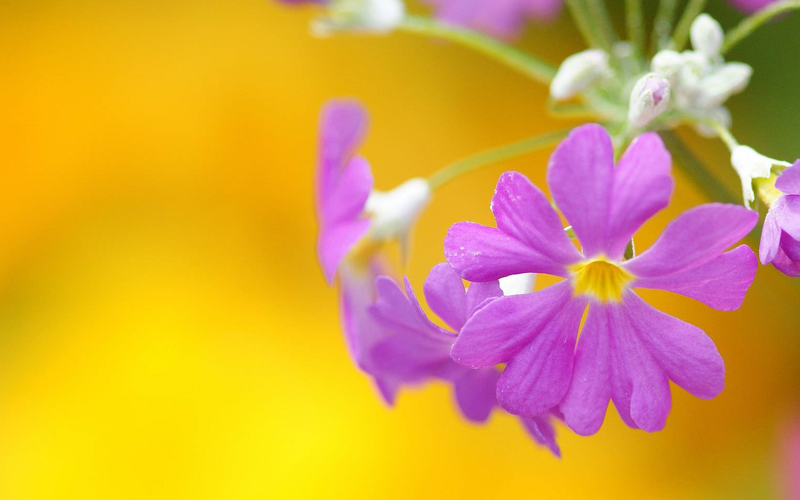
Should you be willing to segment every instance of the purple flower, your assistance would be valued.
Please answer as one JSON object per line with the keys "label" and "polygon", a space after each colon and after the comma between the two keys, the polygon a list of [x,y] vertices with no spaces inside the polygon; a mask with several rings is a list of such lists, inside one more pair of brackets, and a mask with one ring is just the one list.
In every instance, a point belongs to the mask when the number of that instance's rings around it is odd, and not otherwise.
{"label": "purple flower", "polygon": [[[511,171],[500,177],[492,203],[497,229],[466,222],[453,225],[445,241],[446,260],[468,281],[491,281],[510,274],[533,272],[562,276],[566,280],[531,294],[498,298],[475,313],[460,332],[451,353],[456,362],[474,369],[507,363],[497,387],[498,404],[513,414],[540,415],[559,404],[567,425],[581,435],[593,434],[601,427],[609,400],[613,401],[622,419],[630,426],[652,432],[663,428],[671,405],[670,380],[700,398],[714,398],[724,387],[724,364],[713,342],[702,330],[650,307],[631,289],[638,288],[662,289],[685,295],[720,310],[738,309],[755,275],[757,260],[746,245],[724,252],[753,228],[758,214],[736,205],[708,204],[689,210],[672,222],[651,249],[623,263],[623,255],[635,231],[654,214],[667,206],[673,189],[670,156],[657,134],[643,134],[631,145],[615,168],[612,142],[606,131],[596,124],[577,127],[553,154],[547,173],[552,196],[582,245],[580,253],[563,231],[561,220],[543,193],[520,174]],[[576,349],[578,329],[587,304],[590,309]]]}
{"label": "purple flower", "polygon": [[377,297],[374,284],[376,277],[386,273],[386,268],[377,257],[364,265],[345,262],[341,267],[340,288],[339,293],[340,319],[350,357],[359,368],[371,376],[383,400],[389,405],[393,405],[402,380],[397,375],[383,369],[373,355],[376,347],[391,337],[392,333],[375,320],[370,310]]}
{"label": "purple flower", "polygon": [[[434,324],[423,311],[407,278],[405,280],[405,294],[392,278],[381,276],[377,280],[378,299],[372,309],[374,317],[384,329],[393,331],[394,335],[379,343],[372,352],[372,358],[379,370],[386,378],[408,384],[418,384],[432,378],[443,380],[453,385],[456,401],[463,416],[473,422],[485,422],[496,405],[495,388],[501,375],[492,365],[474,370],[455,364],[449,354],[457,335]],[[465,292],[460,276],[447,264],[439,264],[431,270],[423,289],[428,306],[457,333],[474,313],[502,295],[498,282],[473,283]],[[552,413],[541,416],[520,419],[526,430],[538,443],[547,446],[556,456],[560,455],[551,421]]]}
{"label": "purple flower", "polygon": [[735,7],[746,13],[752,13],[756,12],[769,5],[776,2],[778,0],[729,0],[729,2]]}
{"label": "purple flower", "polygon": [[785,170],[775,182],[775,188],[783,193],[775,201],[770,208],[766,216],[762,233],[759,252],[762,264],[772,264],[781,272],[792,277],[800,277],[800,159],[790,167]]}
{"label": "purple flower", "polygon": [[526,19],[531,18],[546,20],[553,18],[559,13],[563,0],[423,0],[436,9],[437,17],[445,22],[476,29],[501,38],[510,38],[517,34],[522,28]]}

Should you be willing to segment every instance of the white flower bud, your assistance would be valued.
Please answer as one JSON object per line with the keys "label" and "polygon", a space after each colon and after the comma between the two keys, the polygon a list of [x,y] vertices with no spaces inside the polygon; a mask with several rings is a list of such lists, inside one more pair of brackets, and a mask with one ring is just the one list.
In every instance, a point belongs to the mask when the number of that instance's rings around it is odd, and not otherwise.
{"label": "white flower bud", "polygon": [[755,197],[752,182],[754,178],[769,178],[773,165],[777,165],[790,166],[790,163],[770,158],[759,153],[749,146],[739,145],[733,149],[731,157],[731,163],[741,179],[743,196],[746,205],[748,206],[754,201]]}
{"label": "white flower bud", "polygon": [[505,296],[519,295],[533,292],[536,278],[536,274],[532,273],[523,273],[504,277],[499,279],[499,285]]}
{"label": "white flower bud", "polygon": [[692,23],[690,31],[690,36],[693,48],[709,58],[716,58],[720,53],[724,37],[724,33],[719,23],[708,14],[700,14]]}
{"label": "white flower bud", "polygon": [[585,90],[597,81],[610,74],[609,57],[605,51],[598,49],[590,49],[569,56],[561,64],[550,86],[550,96],[557,100],[566,100]]}
{"label": "white flower bud", "polygon": [[707,108],[716,107],[722,104],[731,96],[744,90],[749,83],[753,70],[749,65],[742,63],[735,62],[724,64],[705,77],[698,84],[701,92],[698,98],[698,104]]}
{"label": "white flower bud", "polygon": [[402,0],[335,0],[327,6],[326,14],[312,23],[311,29],[313,34],[320,36],[326,36],[337,31],[384,33],[391,31],[399,25],[405,17],[405,6]]}
{"label": "white flower bud", "polygon": [[429,203],[432,193],[427,180],[420,178],[413,178],[387,192],[383,192],[375,190],[371,193],[366,203],[365,210],[372,222],[368,236],[375,240],[380,241],[397,238],[405,246],[409,231],[420,213]]}
{"label": "white flower bud", "polygon": [[634,127],[639,128],[645,127],[648,123],[662,114],[666,109],[669,103],[670,93],[670,83],[664,78],[655,73],[649,73],[638,80],[631,93],[629,104],[629,112],[628,117],[630,122]]}
{"label": "white flower bud", "polygon": [[673,50],[663,50],[656,53],[651,62],[651,70],[674,83],[674,78],[678,75],[684,64],[684,57],[679,53]]}

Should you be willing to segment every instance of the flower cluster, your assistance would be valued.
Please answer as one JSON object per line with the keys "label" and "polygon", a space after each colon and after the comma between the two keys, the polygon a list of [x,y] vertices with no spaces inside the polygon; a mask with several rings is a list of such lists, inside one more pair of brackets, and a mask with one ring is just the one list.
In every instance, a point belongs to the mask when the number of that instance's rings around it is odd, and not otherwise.
{"label": "flower cluster", "polygon": [[[549,19],[560,11],[562,0],[428,0],[440,21],[409,16],[400,0],[282,0],[286,3],[313,3],[323,10],[313,29],[321,35],[339,31],[382,33],[398,29],[445,39],[476,49],[550,87],[550,109],[555,115],[568,110],[598,122],[496,148],[450,165],[428,178],[412,178],[386,193],[374,189],[370,165],[357,153],[367,131],[367,113],[356,100],[333,100],[322,110],[316,192],[319,262],[328,284],[337,286],[346,343],[355,365],[370,376],[384,401],[393,406],[401,389],[434,381],[451,385],[458,410],[469,422],[485,423],[495,411],[515,415],[533,440],[560,456],[554,429],[563,424],[578,435],[592,435],[602,427],[610,401],[626,425],[649,432],[663,429],[672,408],[670,382],[701,399],[714,399],[725,386],[725,364],[713,341],[703,330],[648,305],[636,290],[653,289],[679,294],[723,312],[739,309],[755,277],[759,258],[742,240],[754,230],[760,215],[750,208],[757,195],[768,209],[760,239],[759,260],[794,278],[800,276],[800,166],[763,155],[734,139],[726,100],[745,89],[754,71],[748,64],[724,61],[725,52],[770,18],[800,6],[795,2],[733,1],[740,8],[758,13],[727,33],[714,18],[688,7],[675,26],[668,12],[660,12],[649,52],[646,47],[639,1],[627,2],[630,40],[619,41],[601,1],[591,2],[592,13],[575,8],[578,2],[565,0],[590,48],[566,58],[557,69],[473,28],[504,39],[517,34],[528,18]],[[491,205],[495,227],[460,221],[450,228],[443,243],[445,261],[431,269],[421,291],[436,320],[426,314],[409,279],[397,279],[397,261],[408,263],[412,227],[440,185],[473,169],[558,142],[546,168],[549,197],[519,172],[506,172],[498,179]],[[730,150],[732,171],[741,179],[743,204],[709,203],[689,209],[671,222],[651,247],[637,254],[634,238],[641,225],[670,204],[674,188],[671,148],[682,168],[703,168],[671,130],[684,124],[723,141]],[[556,284],[534,290],[536,273],[561,278]],[[712,174],[689,170],[698,179]],[[682,50],[689,39],[693,49]]]}

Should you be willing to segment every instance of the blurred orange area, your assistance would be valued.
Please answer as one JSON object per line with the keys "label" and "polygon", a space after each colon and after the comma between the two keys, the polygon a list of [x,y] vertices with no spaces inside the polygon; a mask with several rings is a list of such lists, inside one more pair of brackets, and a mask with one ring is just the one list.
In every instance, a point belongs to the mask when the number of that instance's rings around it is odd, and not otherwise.
{"label": "blurred orange area", "polygon": [[[401,393],[397,408],[387,409],[348,358],[339,328],[335,292],[326,286],[315,261],[312,188],[318,110],[329,97],[355,96],[369,108],[373,122],[364,154],[372,163],[378,188],[387,189],[412,176],[426,176],[451,161],[499,144],[571,125],[545,116],[546,89],[459,47],[409,36],[313,38],[307,32],[312,13],[261,0],[6,0],[0,4],[0,290],[0,499],[37,499],[490,498],[765,498],[773,495],[778,425],[800,401],[796,383],[800,372],[798,285],[763,267],[743,309],[723,314],[684,298],[654,292],[643,295],[656,306],[704,328],[716,342],[727,363],[727,389],[714,401],[700,401],[675,388],[667,430],[653,435],[627,429],[611,409],[599,435],[582,439],[560,426],[561,462],[530,442],[514,418],[498,415],[482,429],[459,419],[448,389],[439,383]],[[409,276],[418,287],[433,265],[443,260],[442,241],[449,224],[462,220],[492,223],[488,205],[499,172],[516,168],[543,187],[548,150],[476,172],[443,187],[418,225]],[[521,43],[554,63],[582,47],[570,23],[565,19],[527,34]],[[676,213],[706,200],[679,170],[674,204],[648,224],[639,239],[646,248]],[[723,147],[708,141],[697,143],[708,162],[727,163]]]}

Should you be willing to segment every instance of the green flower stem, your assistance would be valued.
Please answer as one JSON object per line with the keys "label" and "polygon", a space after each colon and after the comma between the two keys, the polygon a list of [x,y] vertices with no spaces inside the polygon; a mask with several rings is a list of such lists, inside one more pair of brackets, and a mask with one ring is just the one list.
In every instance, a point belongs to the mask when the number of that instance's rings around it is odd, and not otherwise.
{"label": "green flower stem", "polygon": [[708,119],[703,119],[705,120],[700,120],[702,123],[716,131],[720,138],[732,152],[735,147],[739,146],[739,143],[732,134],[729,129],[724,126],[718,122],[714,120]]}
{"label": "green flower stem", "polygon": [[545,62],[533,56],[518,50],[495,39],[472,30],[455,26],[452,26],[429,19],[415,16],[407,16],[398,29],[412,33],[430,36],[456,43],[471,48],[504,64],[545,85],[549,85],[556,73],[556,68]]}
{"label": "green flower stem", "polygon": [[601,41],[597,37],[589,17],[588,12],[584,4],[583,0],[565,0],[575,23],[588,46],[592,48],[598,48],[602,47]]}
{"label": "green flower stem", "polygon": [[707,167],[701,162],[676,134],[671,131],[661,131],[660,134],[678,166],[682,168],[687,175],[702,189],[711,200],[728,203],[740,203]]}
{"label": "green flower stem", "polygon": [[644,18],[642,10],[641,0],[626,0],[626,24],[628,37],[635,49],[637,55],[640,56],[644,54],[645,36]]}
{"label": "green flower stem", "polygon": [[755,31],[758,28],[768,21],[781,14],[787,12],[794,10],[800,10],[800,0],[783,0],[769,5],[753,15],[745,19],[736,27],[729,32],[725,37],[721,51],[724,54]]}
{"label": "green flower stem", "polygon": [[585,0],[589,10],[591,17],[594,21],[595,28],[603,47],[609,54],[613,54],[613,46],[617,39],[617,35],[614,29],[604,3],[604,0]]}
{"label": "green flower stem", "polygon": [[677,0],[661,0],[654,20],[653,29],[651,35],[651,39],[650,54],[654,54],[663,48],[666,48],[669,44],[678,4]]}
{"label": "green flower stem", "polygon": [[672,48],[677,51],[682,51],[689,37],[691,26],[696,17],[701,13],[705,6],[707,0],[689,0],[689,1],[679,22],[673,35]]}
{"label": "green flower stem", "polygon": [[526,139],[481,152],[448,165],[432,175],[428,180],[431,190],[435,190],[454,179],[471,171],[506,160],[556,144],[568,134],[570,130],[563,130]]}

